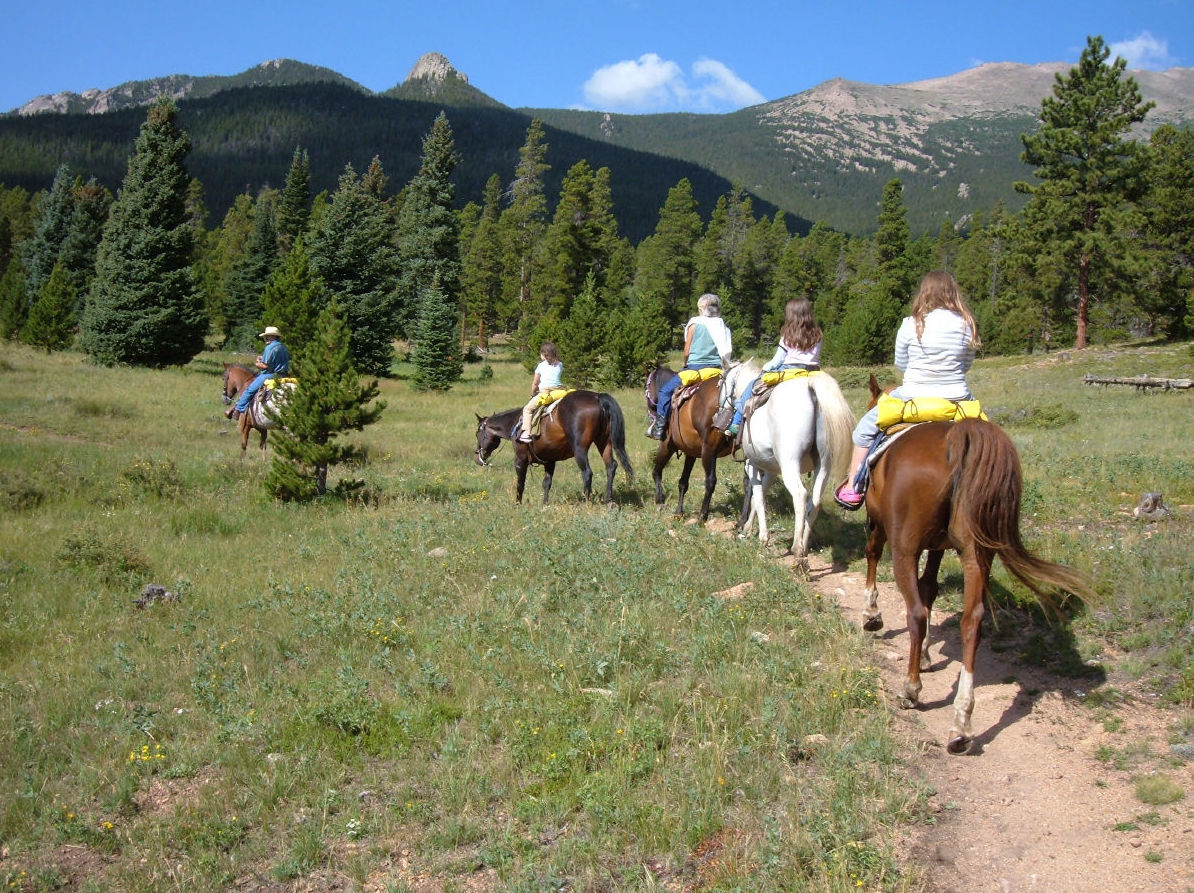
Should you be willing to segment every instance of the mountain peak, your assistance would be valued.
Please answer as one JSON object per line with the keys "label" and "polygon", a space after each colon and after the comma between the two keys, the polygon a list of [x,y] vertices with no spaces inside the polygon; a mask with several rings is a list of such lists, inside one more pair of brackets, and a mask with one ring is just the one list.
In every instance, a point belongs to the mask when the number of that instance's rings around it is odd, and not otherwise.
{"label": "mountain peak", "polygon": [[443,55],[437,52],[428,52],[419,58],[406,78],[406,82],[423,79],[442,84],[450,75],[468,84],[468,77],[454,68],[448,59]]}

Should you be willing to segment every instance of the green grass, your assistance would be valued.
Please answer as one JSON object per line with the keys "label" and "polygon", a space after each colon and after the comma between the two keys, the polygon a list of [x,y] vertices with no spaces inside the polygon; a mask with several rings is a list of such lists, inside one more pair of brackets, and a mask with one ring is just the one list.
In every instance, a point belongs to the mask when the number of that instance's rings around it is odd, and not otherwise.
{"label": "green grass", "polygon": [[[928,821],[923,792],[904,768],[918,757],[897,742],[858,634],[767,551],[672,516],[678,462],[664,472],[669,511],[654,509],[644,405],[638,388],[619,390],[637,480],[617,474],[614,509],[582,502],[574,463],[559,467],[550,506],[540,507],[539,470],[531,470],[525,505],[515,506],[509,446],[485,469],[473,463],[475,417],[522,404],[528,375],[499,352],[446,395],[413,392],[402,368],[382,385],[383,419],[358,436],[368,459],[347,473],[366,481],[363,499],[301,506],[273,503],[262,488],[267,466],[252,448],[244,461],[218,398],[221,355],[205,354],[183,370],[96,369],[74,354],[47,355],[0,344],[0,754],[0,839],[9,850],[6,875],[141,891],[170,886],[217,890],[253,878],[409,888],[420,873],[450,890],[484,868],[502,889],[638,889],[698,882],[712,889],[905,890],[917,884],[893,855],[909,824]],[[1042,623],[1020,639],[1000,631],[992,640],[1036,663],[1061,645],[1079,658],[1097,658],[1118,688],[1141,685],[1177,702],[1192,700],[1188,534],[1194,472],[1184,460],[1190,395],[1085,389],[1083,371],[1190,375],[1185,347],[1081,353],[1059,362],[980,360],[972,383],[985,404],[1036,421],[1008,425],[1026,468],[1025,539],[1033,550],[1091,572],[1106,601],[1083,612],[1061,638]],[[861,523],[829,508],[814,532],[814,544],[861,568]],[[742,499],[738,466],[722,462],[712,516],[732,520]],[[1156,489],[1176,511],[1171,521],[1144,525],[1125,514],[1144,492]],[[775,543],[790,541],[791,506],[774,493]],[[179,593],[178,602],[132,605],[149,581]],[[994,591],[1004,603],[1027,599],[1000,569]],[[849,399],[861,410],[866,370],[849,370]],[[81,867],[61,861],[64,844],[89,857]],[[755,583],[739,600],[717,594],[746,580]],[[1125,767],[1139,760],[1126,749],[1105,758]],[[958,568],[947,561],[944,578],[956,589]]]}

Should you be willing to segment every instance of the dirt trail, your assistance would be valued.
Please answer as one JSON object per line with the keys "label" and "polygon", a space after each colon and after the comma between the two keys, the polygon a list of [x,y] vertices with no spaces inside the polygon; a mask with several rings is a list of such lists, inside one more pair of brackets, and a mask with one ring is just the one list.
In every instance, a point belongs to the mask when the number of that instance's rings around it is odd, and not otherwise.
{"label": "dirt trail", "polygon": [[[917,866],[930,893],[968,893],[972,891],[1033,891],[1097,893],[1194,890],[1194,763],[1174,758],[1166,735],[1174,717],[1136,698],[1116,706],[1111,724],[1082,702],[1084,681],[1050,676],[993,651],[988,640],[981,644],[976,668],[975,743],[969,756],[949,756],[944,749],[959,666],[959,635],[956,623],[941,627],[951,615],[935,610],[931,620],[929,652],[934,670],[924,674],[921,708],[895,711],[898,723],[906,724],[910,746],[921,750],[913,766],[934,790],[935,825],[912,829],[903,846],[908,862]],[[881,670],[890,703],[905,675],[907,645],[903,601],[893,583],[880,583],[880,602],[886,627],[872,638],[874,664]],[[811,583],[826,598],[836,600],[847,620],[860,625],[863,575],[832,569],[824,557],[813,555]],[[1147,806],[1134,795],[1134,777],[1152,771],[1162,772],[1181,786],[1187,797],[1169,806]],[[1094,756],[1104,744],[1121,752],[1147,746],[1152,755],[1136,757],[1131,769],[1118,769]]]}

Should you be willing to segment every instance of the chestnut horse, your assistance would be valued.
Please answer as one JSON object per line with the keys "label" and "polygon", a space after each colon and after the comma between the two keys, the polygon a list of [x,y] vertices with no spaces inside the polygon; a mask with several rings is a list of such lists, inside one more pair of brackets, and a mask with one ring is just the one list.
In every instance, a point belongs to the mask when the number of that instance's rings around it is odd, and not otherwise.
{"label": "chestnut horse", "polygon": [[224,364],[222,380],[223,387],[222,398],[225,405],[232,402],[244,387],[248,385],[256,376],[256,371],[246,366],[235,364]]}
{"label": "chestnut horse", "polygon": [[[713,418],[719,406],[719,376],[700,382],[693,394],[679,405],[674,397],[663,439],[654,457],[653,472],[656,505],[662,505],[665,501],[662,484],[663,470],[674,454],[683,453],[685,458],[678,486],[677,516],[684,513],[684,503],[692,470],[697,460],[701,460],[704,473],[705,488],[699,516],[700,522],[707,520],[712,496],[716,483],[716,459],[731,453],[732,441],[713,425]],[[655,367],[646,377],[646,399],[649,412],[653,417],[659,389],[674,373],[666,367]],[[676,390],[676,398],[686,388]]]}
{"label": "chestnut horse", "polygon": [[[958,421],[921,423],[898,435],[875,463],[866,496],[868,537],[864,630],[880,630],[884,624],[877,603],[876,571],[885,543],[890,543],[894,579],[905,601],[909,643],[908,671],[901,694],[905,707],[917,702],[921,688],[920,671],[928,669],[927,648],[928,620],[939,589],[937,575],[945,548],[954,548],[962,562],[964,585],[964,603],[961,623],[962,661],[947,749],[952,754],[968,753],[973,741],[971,719],[974,703],[974,668],[992,561],[997,554],[1006,568],[1047,607],[1052,607],[1054,588],[1088,600],[1096,596],[1085,577],[1070,568],[1033,556],[1022,543],[1019,526],[1023,474],[1013,441],[995,424],[979,418]],[[872,375],[870,384],[873,405],[881,390]],[[928,552],[924,570],[917,575],[921,553]]]}
{"label": "chestnut horse", "polygon": [[539,435],[530,442],[513,440],[514,430],[521,417],[522,407],[484,417],[477,415],[477,447],[474,454],[477,464],[486,466],[503,439],[512,441],[515,449],[516,501],[521,503],[528,468],[532,463],[544,466],[543,503],[547,504],[557,462],[574,457],[581,472],[585,500],[591,498],[593,473],[588,458],[589,447],[596,444],[607,470],[604,503],[612,503],[614,475],[620,459],[628,477],[633,481],[633,470],[625,450],[625,422],[620,406],[610,394],[577,389],[567,394],[542,418]]}

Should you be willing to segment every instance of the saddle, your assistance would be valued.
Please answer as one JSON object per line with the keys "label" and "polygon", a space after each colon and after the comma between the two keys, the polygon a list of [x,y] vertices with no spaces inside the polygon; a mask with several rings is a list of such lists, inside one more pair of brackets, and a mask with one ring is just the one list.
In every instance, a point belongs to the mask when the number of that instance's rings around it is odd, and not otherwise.
{"label": "saddle", "polygon": [[532,436],[538,436],[542,420],[555,410],[556,406],[561,399],[576,390],[575,388],[554,388],[542,391],[537,396],[538,402],[532,413],[530,431]]}
{"label": "saddle", "polygon": [[268,429],[275,427],[278,422],[277,416],[279,411],[288,401],[299,380],[292,377],[266,379],[259,391],[255,394],[248,408],[257,427]]}
{"label": "saddle", "polygon": [[705,369],[695,370],[684,369],[677,373],[680,379],[680,387],[674,392],[672,400],[672,408],[676,409],[693,396],[704,382],[721,375],[723,371],[718,367],[710,367]]}
{"label": "saddle", "polygon": [[743,425],[756,410],[765,405],[772,395],[776,386],[783,382],[796,379],[807,378],[813,375],[826,374],[819,370],[795,369],[788,369],[762,373],[754,382],[751,395],[744,404],[743,419]]}

